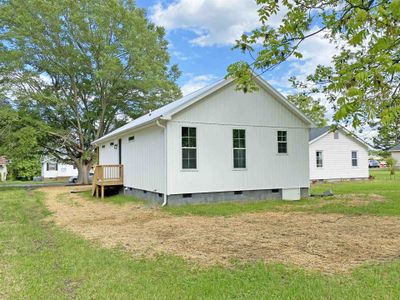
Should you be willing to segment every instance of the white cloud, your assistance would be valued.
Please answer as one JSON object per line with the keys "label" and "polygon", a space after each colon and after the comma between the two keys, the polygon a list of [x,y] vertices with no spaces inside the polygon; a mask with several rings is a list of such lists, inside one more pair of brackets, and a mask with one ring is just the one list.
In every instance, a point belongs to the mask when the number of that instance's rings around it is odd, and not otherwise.
{"label": "white cloud", "polygon": [[[341,41],[331,42],[328,38],[324,37],[327,33],[326,31],[322,31],[322,32],[310,37],[303,41],[300,45],[298,50],[303,56],[300,60],[293,57],[289,58],[291,73],[300,79],[304,80],[308,74],[313,74],[318,65],[330,66],[333,56],[339,53],[339,49],[337,47],[343,44]],[[305,34],[309,34],[318,30],[319,30],[319,27],[315,27]]]}
{"label": "white cloud", "polygon": [[[151,8],[151,20],[158,25],[162,26],[168,30],[181,29],[191,30],[197,37],[192,39],[191,43],[201,46],[226,45],[230,45],[244,33],[252,30],[260,25],[259,19],[257,11],[258,7],[255,0],[178,0],[164,7],[160,2]],[[279,24],[283,14],[283,12],[278,15],[271,18],[270,25],[275,25]]]}
{"label": "white cloud", "polygon": [[186,61],[190,59],[190,57],[179,51],[174,50],[171,52],[172,56],[173,56],[179,60],[184,61]]}
{"label": "white cloud", "polygon": [[195,76],[188,74],[187,76],[191,77],[190,78],[186,83],[182,85],[181,89],[184,96],[196,91],[214,82],[217,78],[214,74],[210,74]]}

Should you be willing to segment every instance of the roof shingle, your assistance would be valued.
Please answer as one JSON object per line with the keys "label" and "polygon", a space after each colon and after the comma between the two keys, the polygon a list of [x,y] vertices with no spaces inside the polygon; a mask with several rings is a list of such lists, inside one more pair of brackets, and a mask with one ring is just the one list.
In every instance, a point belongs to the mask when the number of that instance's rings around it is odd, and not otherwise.
{"label": "roof shingle", "polygon": [[311,128],[309,134],[309,141],[312,141],[317,138],[329,131],[331,127],[329,126],[324,126],[326,127],[315,128]]}

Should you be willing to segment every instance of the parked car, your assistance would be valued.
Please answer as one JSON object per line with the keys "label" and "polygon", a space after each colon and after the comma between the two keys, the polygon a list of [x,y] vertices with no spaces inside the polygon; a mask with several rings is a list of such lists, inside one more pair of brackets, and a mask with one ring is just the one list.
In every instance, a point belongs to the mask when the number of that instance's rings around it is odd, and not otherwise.
{"label": "parked car", "polygon": [[[71,176],[68,181],[70,182],[68,183],[77,183],[78,177],[79,176]],[[88,175],[89,183],[92,183],[93,179],[94,173],[93,171],[90,171]]]}
{"label": "parked car", "polygon": [[380,168],[380,164],[379,161],[375,160],[369,160],[369,168]]}

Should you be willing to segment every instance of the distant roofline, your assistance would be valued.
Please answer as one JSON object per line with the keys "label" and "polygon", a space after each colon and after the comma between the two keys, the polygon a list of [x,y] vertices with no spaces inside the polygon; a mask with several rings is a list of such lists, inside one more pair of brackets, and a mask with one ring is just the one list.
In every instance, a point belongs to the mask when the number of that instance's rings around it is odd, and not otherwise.
{"label": "distant roofline", "polygon": [[[348,135],[346,136],[352,137],[352,138],[360,143],[364,146],[368,148],[371,146],[355,134],[351,132],[344,127],[339,125],[337,131],[343,131]],[[314,138],[315,139],[309,140],[309,143],[310,145],[330,133],[334,133],[336,131],[332,131],[331,129],[328,130],[323,132],[319,135]],[[329,126],[321,127],[324,128],[331,127],[331,125],[327,125]]]}

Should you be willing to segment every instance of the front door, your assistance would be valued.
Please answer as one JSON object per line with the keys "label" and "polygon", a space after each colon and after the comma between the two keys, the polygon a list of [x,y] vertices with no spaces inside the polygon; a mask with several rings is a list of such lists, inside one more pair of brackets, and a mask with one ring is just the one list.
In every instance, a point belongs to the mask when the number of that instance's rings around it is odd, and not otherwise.
{"label": "front door", "polygon": [[122,142],[120,138],[118,141],[119,160],[119,165],[123,164],[122,163]]}

